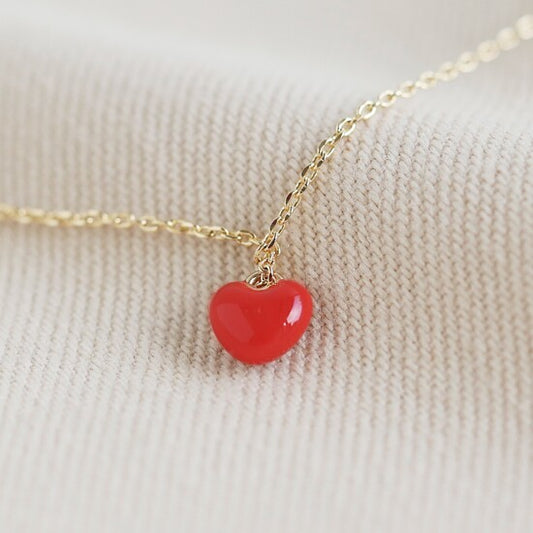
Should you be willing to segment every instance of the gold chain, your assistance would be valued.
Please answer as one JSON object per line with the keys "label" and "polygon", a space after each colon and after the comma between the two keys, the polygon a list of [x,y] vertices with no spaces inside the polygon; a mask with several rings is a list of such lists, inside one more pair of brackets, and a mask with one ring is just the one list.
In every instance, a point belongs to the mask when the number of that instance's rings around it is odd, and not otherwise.
{"label": "gold chain", "polygon": [[312,160],[300,173],[300,177],[293,190],[287,195],[283,206],[256,250],[254,258],[258,271],[263,273],[262,281],[265,286],[274,283],[274,263],[280,252],[279,239],[292,215],[310,184],[317,178],[319,170],[323,163],[330,158],[341,139],[350,136],[358,124],[369,119],[381,108],[387,108],[394,104],[398,98],[410,98],[420,89],[428,89],[442,82],[454,80],[459,74],[471,72],[477,68],[481,62],[490,62],[497,58],[501,52],[510,50],[519,45],[521,41],[533,38],[533,15],[527,14],[518,19],[513,27],[508,27],[501,30],[494,39],[481,42],[474,52],[465,52],[454,62],[444,62],[437,71],[422,72],[417,81],[406,81],[395,90],[385,90],[374,100],[367,100],[358,107],[353,116],[344,118],[338,122],[334,133],[320,143]]}
{"label": "gold chain", "polygon": [[279,239],[305,192],[318,176],[320,167],[330,158],[341,140],[351,135],[358,124],[368,120],[380,109],[390,107],[400,98],[410,98],[419,90],[429,89],[441,82],[451,81],[460,74],[474,71],[482,63],[493,61],[503,52],[516,48],[521,41],[533,39],[533,14],[527,14],[518,19],[513,26],[502,29],[494,39],[481,42],[473,52],[465,52],[454,62],[444,62],[437,71],[424,71],[416,81],[406,81],[395,90],[385,90],[376,99],[363,102],[356,110],[353,116],[345,117],[337,123],[334,133],[320,143],[312,160],[301,172],[297,183],[286,197],[283,206],[271,224],[267,233],[261,240],[249,230],[231,230],[221,226],[206,226],[178,219],[162,219],[152,216],[137,217],[130,213],[108,213],[97,211],[78,212],[66,211],[51,211],[0,204],[0,221],[10,221],[25,224],[41,224],[53,227],[100,227],[129,228],[136,227],[144,231],[151,232],[163,229],[172,233],[193,235],[202,238],[228,240],[246,246],[257,246],[254,257],[257,269],[248,279],[253,286],[264,287],[276,282],[279,277],[274,271],[275,261],[280,252]]}
{"label": "gold chain", "polygon": [[0,221],[9,221],[24,224],[39,224],[51,227],[86,227],[95,228],[108,226],[119,229],[137,228],[146,232],[154,232],[162,229],[175,234],[185,234],[208,239],[229,240],[245,246],[257,246],[261,243],[255,234],[246,230],[230,230],[221,226],[212,226],[200,225],[180,219],[160,219],[156,217],[147,215],[138,217],[130,213],[109,213],[93,210],[83,212],[61,211],[49,211],[32,208],[22,208],[0,203]]}

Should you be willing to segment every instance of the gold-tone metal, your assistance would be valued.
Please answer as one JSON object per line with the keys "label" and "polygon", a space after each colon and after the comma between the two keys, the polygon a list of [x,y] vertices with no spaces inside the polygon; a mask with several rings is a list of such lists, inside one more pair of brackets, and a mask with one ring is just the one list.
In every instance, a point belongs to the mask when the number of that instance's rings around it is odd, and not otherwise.
{"label": "gold-tone metal", "polygon": [[360,123],[369,119],[380,109],[390,107],[400,98],[408,98],[414,95],[417,91],[431,88],[442,82],[450,81],[456,78],[459,74],[471,72],[477,68],[481,62],[491,62],[503,52],[516,47],[521,41],[533,38],[533,15],[529,14],[519,18],[513,27],[505,28],[499,32],[495,40],[482,41],[474,51],[462,53],[455,62],[444,62],[437,71],[424,71],[416,81],[406,81],[395,90],[385,90],[374,100],[367,100],[358,107],[353,115],[340,120],[336,126],[335,133],[320,143],[312,160],[302,171],[299,179],[292,191],[286,197],[285,202],[277,216],[271,223],[268,231],[255,251],[254,260],[258,268],[269,267],[273,272],[279,248],[273,249],[274,244],[279,246],[279,239],[295,209],[299,204],[306,189],[317,177],[319,169],[326,160],[331,157],[341,140],[352,134]]}
{"label": "gold-tone metal", "polygon": [[263,268],[259,268],[246,278],[246,282],[253,287],[257,289],[262,289],[267,288],[281,280],[282,278],[279,274],[275,273],[273,269],[273,265],[268,265]]}
{"label": "gold-tone metal", "polygon": [[228,240],[247,247],[255,246],[254,261],[257,269],[246,279],[248,283],[257,288],[266,288],[281,279],[275,272],[275,262],[281,251],[279,243],[280,237],[307,189],[316,180],[320,168],[333,154],[341,140],[351,135],[360,124],[369,119],[381,109],[388,108],[400,98],[410,98],[419,90],[425,90],[457,78],[460,74],[472,72],[482,63],[493,61],[503,52],[513,49],[523,41],[533,39],[533,14],[527,14],[518,19],[512,27],[502,29],[494,39],[481,42],[474,51],[463,52],[454,62],[445,62],[435,71],[424,71],[416,81],[406,81],[393,90],[385,90],[376,99],[363,102],[351,116],[340,119],[333,134],[320,142],[311,161],[302,171],[293,189],[287,194],[285,201],[276,218],[272,221],[266,234],[260,240],[253,232],[246,230],[231,230],[221,226],[201,225],[178,219],[162,219],[152,216],[137,217],[129,213],[108,213],[97,211],[78,212],[66,211],[49,211],[0,204],[0,221],[9,221],[25,224],[40,224],[52,227],[89,227],[138,228],[146,232],[166,231],[210,239]]}
{"label": "gold-tone metal", "polygon": [[200,225],[178,219],[161,219],[148,215],[137,217],[130,213],[109,213],[97,211],[78,212],[64,211],[48,211],[32,208],[20,208],[0,203],[0,221],[8,221],[23,224],[38,224],[53,227],[88,227],[92,228],[109,227],[118,229],[137,228],[145,232],[155,232],[161,230],[165,230],[171,233],[191,235],[207,239],[228,240],[247,247],[258,246],[260,241],[255,234],[247,230],[230,230],[224,227]]}

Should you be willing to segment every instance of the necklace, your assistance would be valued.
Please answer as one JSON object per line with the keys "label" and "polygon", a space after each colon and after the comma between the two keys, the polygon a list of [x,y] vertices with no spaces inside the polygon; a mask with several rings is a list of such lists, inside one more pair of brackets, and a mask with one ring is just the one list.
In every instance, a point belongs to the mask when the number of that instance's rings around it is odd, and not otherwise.
{"label": "necklace", "polygon": [[519,18],[513,26],[502,29],[494,39],[481,42],[473,52],[464,52],[455,62],[445,62],[439,69],[422,73],[416,81],[406,81],[395,90],[384,91],[375,99],[362,102],[353,115],[339,120],[333,134],[320,143],[310,163],[301,171],[298,181],[286,197],[281,209],[262,238],[247,230],[234,230],[219,226],[201,225],[179,219],[162,219],[152,216],[137,217],[130,213],[51,211],[0,204],[0,221],[43,225],[51,227],[89,227],[138,228],[147,232],[162,230],[209,239],[227,240],[246,247],[255,247],[254,257],[255,269],[247,279],[226,284],[213,295],[209,308],[209,317],[213,331],[223,348],[238,360],[251,364],[261,364],[275,360],[289,350],[304,334],[312,315],[312,299],[306,288],[296,281],[283,279],[275,270],[276,260],[281,252],[280,238],[304,194],[317,177],[321,167],[332,155],[342,139],[351,135],[358,126],[372,117],[378,110],[388,108],[401,98],[409,98],[419,90],[431,88],[441,82],[454,80],[459,74],[471,72],[484,62],[494,61],[502,52],[515,48],[522,41],[533,38],[533,15],[529,14]]}

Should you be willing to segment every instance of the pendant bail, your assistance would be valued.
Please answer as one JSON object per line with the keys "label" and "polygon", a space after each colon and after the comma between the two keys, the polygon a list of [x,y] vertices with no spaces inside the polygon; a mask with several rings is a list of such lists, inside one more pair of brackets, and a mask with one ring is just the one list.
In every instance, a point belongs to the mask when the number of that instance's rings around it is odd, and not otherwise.
{"label": "pendant bail", "polygon": [[245,279],[246,283],[254,288],[259,289],[264,289],[276,284],[276,283],[282,279],[282,276],[274,272],[274,264],[265,264],[260,266]]}
{"label": "pendant bail", "polygon": [[257,248],[254,255],[254,261],[256,265],[256,270],[245,279],[246,283],[256,289],[265,289],[274,285],[283,278],[274,271],[276,258],[280,255],[281,249],[280,245],[275,241],[266,246],[264,240]]}

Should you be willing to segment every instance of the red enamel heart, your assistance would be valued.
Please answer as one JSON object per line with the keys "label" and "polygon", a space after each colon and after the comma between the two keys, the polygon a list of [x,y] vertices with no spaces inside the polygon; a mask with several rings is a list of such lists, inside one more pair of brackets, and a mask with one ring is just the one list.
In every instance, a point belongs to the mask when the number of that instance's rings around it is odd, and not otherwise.
{"label": "red enamel heart", "polygon": [[237,359],[248,364],[260,364],[269,362],[278,358],[291,348],[300,338],[308,326],[312,313],[312,299],[306,288],[293,280],[282,280],[265,289],[255,289],[245,282],[233,282],[223,286],[214,295],[210,304],[209,316],[214,333],[224,349]]}

